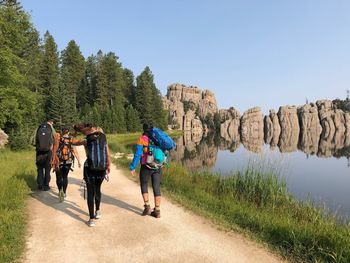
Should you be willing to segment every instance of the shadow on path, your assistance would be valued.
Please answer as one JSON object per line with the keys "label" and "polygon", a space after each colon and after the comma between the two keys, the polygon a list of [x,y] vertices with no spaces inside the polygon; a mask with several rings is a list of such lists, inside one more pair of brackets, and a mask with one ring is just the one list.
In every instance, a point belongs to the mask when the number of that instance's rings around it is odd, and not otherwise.
{"label": "shadow on path", "polygon": [[[44,204],[64,213],[68,215],[74,219],[85,223],[87,221],[82,218],[78,215],[84,215],[88,218],[88,213],[84,211],[74,202],[67,200],[63,202],[59,202],[59,200],[56,191],[55,193],[52,189],[48,191],[38,191],[31,194],[31,197],[39,201]],[[72,212],[75,211],[76,213]]]}

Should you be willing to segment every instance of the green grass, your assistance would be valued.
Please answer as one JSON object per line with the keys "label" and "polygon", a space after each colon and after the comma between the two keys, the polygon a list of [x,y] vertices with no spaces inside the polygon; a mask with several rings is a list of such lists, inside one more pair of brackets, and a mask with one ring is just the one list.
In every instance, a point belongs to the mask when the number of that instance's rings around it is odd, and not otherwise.
{"label": "green grass", "polygon": [[[262,172],[259,168],[249,168],[244,172],[233,172],[227,176],[221,176],[205,170],[198,172],[190,172],[182,166],[172,163],[170,167],[164,169],[162,187],[166,194],[184,206],[198,213],[227,228],[244,233],[254,239],[264,243],[284,257],[296,262],[350,262],[350,227],[344,222],[337,222],[336,218],[325,211],[316,207],[310,202],[299,202],[288,192],[285,181],[280,181],[276,175],[267,171]],[[130,161],[122,158],[115,161],[118,166],[128,167]]]}
{"label": "green grass", "polygon": [[14,262],[18,261],[24,248],[27,217],[26,206],[26,200],[29,194],[36,184],[35,180],[36,170],[34,160],[34,151],[13,152],[9,150],[1,150],[0,153],[0,232],[0,262]]}

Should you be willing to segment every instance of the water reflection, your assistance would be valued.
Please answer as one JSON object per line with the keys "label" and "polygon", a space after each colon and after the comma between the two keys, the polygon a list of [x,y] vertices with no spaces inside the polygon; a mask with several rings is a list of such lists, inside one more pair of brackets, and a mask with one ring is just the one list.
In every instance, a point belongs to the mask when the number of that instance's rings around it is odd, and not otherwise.
{"label": "water reflection", "polygon": [[198,170],[207,167],[215,172],[219,172],[224,175],[233,170],[239,170],[244,171],[252,160],[269,160],[268,169],[278,169],[277,174],[282,178],[287,180],[287,187],[298,200],[312,199],[322,207],[326,207],[332,212],[336,211],[338,215],[350,218],[350,173],[350,137],[345,133],[335,132],[333,138],[327,134],[321,134],[316,130],[301,128],[299,138],[293,133],[287,133],[279,138],[277,143],[273,136],[265,136],[265,141],[271,144],[265,143],[258,137],[251,142],[240,138],[236,140],[226,140],[219,135],[211,134],[205,135],[187,132],[176,141],[176,149],[172,153],[173,161],[180,163],[192,171]]}
{"label": "water reflection", "polygon": [[[280,134],[277,128],[277,133],[265,132],[257,136],[258,132],[251,132],[244,136],[237,137],[236,140],[226,139],[217,134],[210,133],[204,136],[202,133],[184,132],[183,136],[177,139],[176,144],[176,148],[172,155],[172,159],[177,162],[182,164],[191,170],[195,170],[205,166],[210,168],[214,166],[217,160],[217,155],[219,150],[224,151],[228,150],[234,153],[242,144],[244,148],[250,152],[257,153],[262,151],[264,144],[269,144],[272,151],[277,147],[281,153],[286,153],[295,152],[299,150],[303,152],[308,157],[313,155],[322,158],[339,158],[344,157],[348,158],[350,165],[350,135],[341,130],[336,130],[332,136],[328,133],[321,133],[321,129],[309,129],[303,128],[298,132],[294,129],[289,129],[286,125]],[[280,135],[277,141],[276,134]],[[259,127],[255,130],[259,131]]]}

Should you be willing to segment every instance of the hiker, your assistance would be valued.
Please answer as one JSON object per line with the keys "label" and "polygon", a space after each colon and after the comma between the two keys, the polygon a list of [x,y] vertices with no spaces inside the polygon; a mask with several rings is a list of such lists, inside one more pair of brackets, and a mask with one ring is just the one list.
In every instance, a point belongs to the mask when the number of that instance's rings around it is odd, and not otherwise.
{"label": "hiker", "polygon": [[50,172],[51,169],[50,162],[52,155],[52,148],[54,143],[56,131],[53,127],[53,120],[48,120],[47,122],[43,123],[37,128],[35,136],[36,157],[37,175],[37,181],[38,189],[46,191],[50,190],[49,184],[51,179]]}
{"label": "hiker", "polygon": [[69,128],[63,127],[61,130],[61,134],[56,133],[55,139],[55,143],[53,148],[53,152],[52,156],[51,165],[55,171],[56,175],[56,185],[57,183],[59,201],[63,202],[67,195],[66,192],[68,184],[68,176],[69,172],[74,164],[75,159],[77,159],[79,169],[81,166],[80,157],[75,147],[72,146],[73,138],[69,132]]}
{"label": "hiker", "polygon": [[[87,201],[89,212],[89,217],[88,226],[93,227],[96,225],[95,220],[101,218],[100,201],[101,203],[101,185],[104,179],[108,180],[108,174],[110,173],[111,161],[110,154],[105,134],[93,124],[89,123],[75,124],[74,126],[75,131],[83,133],[86,137],[78,141],[73,139],[72,145],[84,145],[87,158],[84,164],[84,179],[86,183],[87,191]],[[96,210],[94,209],[94,205],[96,206]]]}
{"label": "hiker", "polygon": [[[150,152],[149,149],[150,142],[149,133],[153,128],[151,124],[145,123],[143,125],[143,134],[138,140],[136,144],[134,157],[131,163],[129,168],[132,176],[135,176],[135,170],[139,162],[141,162],[141,166],[139,176],[141,191],[143,197],[144,205],[144,210],[142,214],[143,216],[150,215],[156,218],[160,218],[160,210],[161,198],[160,185],[162,174],[162,168],[160,167],[154,168],[147,165],[147,157]],[[152,212],[149,200],[148,187],[148,182],[151,177],[154,196],[155,207]]]}

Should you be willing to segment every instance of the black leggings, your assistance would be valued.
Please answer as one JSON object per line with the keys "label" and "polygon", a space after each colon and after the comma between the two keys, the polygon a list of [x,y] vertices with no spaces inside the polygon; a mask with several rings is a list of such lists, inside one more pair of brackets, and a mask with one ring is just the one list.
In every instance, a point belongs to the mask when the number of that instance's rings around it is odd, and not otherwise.
{"label": "black leggings", "polygon": [[101,194],[101,185],[104,179],[105,173],[105,171],[90,171],[86,166],[84,169],[84,178],[86,182],[87,192],[87,201],[89,212],[90,219],[96,218],[95,217],[94,202],[96,206],[96,211],[100,210]]}
{"label": "black leggings", "polygon": [[148,193],[148,184],[150,177],[152,180],[152,185],[154,196],[161,196],[160,187],[162,171],[161,169],[155,170],[147,168],[145,165],[142,165],[140,171],[140,180],[141,190],[142,194],[147,193]]}
{"label": "black leggings", "polygon": [[68,184],[68,176],[70,169],[72,165],[73,164],[61,164],[59,170],[56,170],[56,182],[59,192],[63,187],[63,192],[66,193],[66,191]]}

